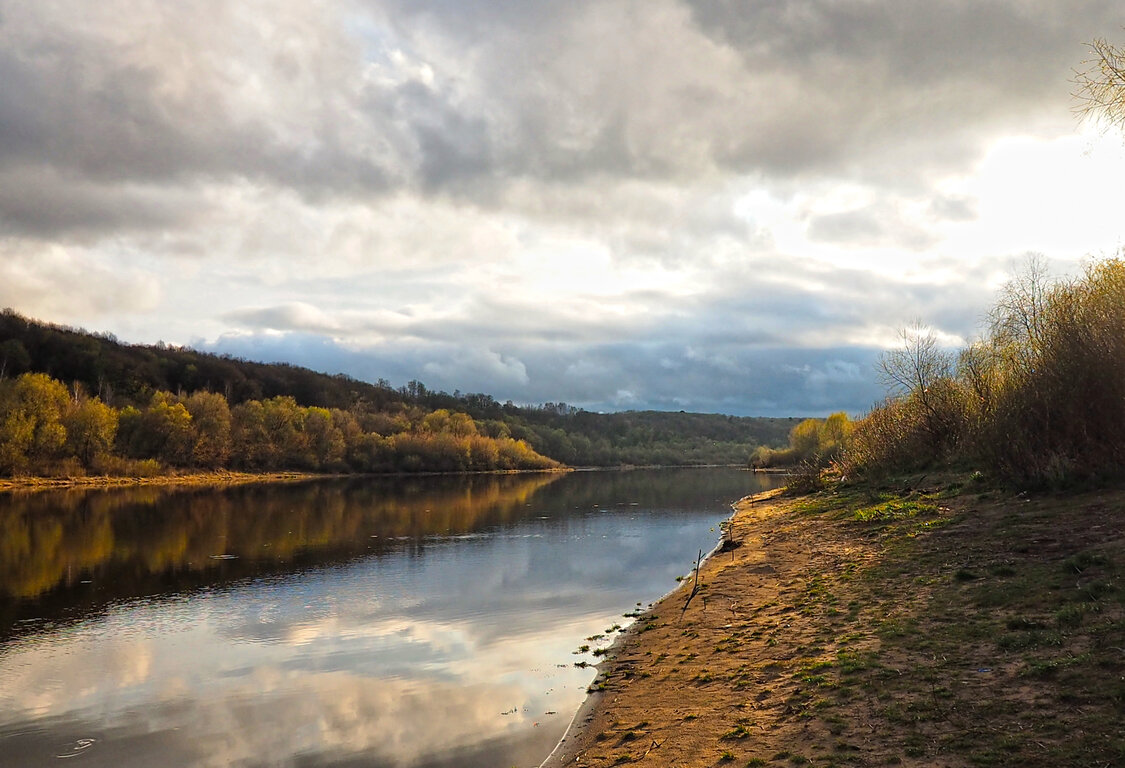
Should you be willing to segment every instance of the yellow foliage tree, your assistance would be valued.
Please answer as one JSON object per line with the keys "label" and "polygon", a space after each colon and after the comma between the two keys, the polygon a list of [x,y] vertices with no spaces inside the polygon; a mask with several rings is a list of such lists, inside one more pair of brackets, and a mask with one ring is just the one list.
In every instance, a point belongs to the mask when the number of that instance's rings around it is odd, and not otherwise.
{"label": "yellow foliage tree", "polygon": [[61,421],[70,401],[66,387],[43,373],[25,373],[6,385],[0,395],[0,468],[12,473],[26,471],[29,467],[56,458],[66,443],[66,429]]}
{"label": "yellow foliage tree", "polygon": [[88,467],[112,449],[118,426],[118,413],[97,398],[82,398],[69,408],[64,420],[66,432],[66,449]]}

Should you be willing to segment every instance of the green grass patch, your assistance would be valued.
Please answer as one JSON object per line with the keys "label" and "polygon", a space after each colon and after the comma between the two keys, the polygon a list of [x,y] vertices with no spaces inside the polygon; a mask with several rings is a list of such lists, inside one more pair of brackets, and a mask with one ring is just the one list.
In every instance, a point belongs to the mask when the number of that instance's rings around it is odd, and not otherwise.
{"label": "green grass patch", "polygon": [[1063,562],[1062,567],[1067,573],[1082,574],[1088,569],[1095,566],[1104,567],[1110,566],[1111,562],[1107,556],[1101,553],[1083,552],[1068,558]]}
{"label": "green grass patch", "polygon": [[857,509],[852,512],[851,517],[854,521],[866,523],[875,522],[890,522],[924,516],[938,515],[939,509],[935,504],[925,501],[905,499],[892,499],[882,503]]}
{"label": "green grass patch", "polygon": [[735,728],[727,732],[720,737],[723,740],[740,740],[748,738],[751,734],[744,724],[738,724]]}
{"label": "green grass patch", "polygon": [[1090,610],[1090,606],[1086,603],[1071,603],[1062,607],[1055,612],[1055,618],[1057,625],[1061,628],[1072,629],[1081,625],[1086,615]]}

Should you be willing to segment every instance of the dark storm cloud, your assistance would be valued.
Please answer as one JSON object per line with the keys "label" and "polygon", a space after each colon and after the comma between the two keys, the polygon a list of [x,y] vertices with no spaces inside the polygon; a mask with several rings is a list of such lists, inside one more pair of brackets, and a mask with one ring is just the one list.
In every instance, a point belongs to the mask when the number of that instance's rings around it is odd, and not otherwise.
{"label": "dark storm cloud", "polygon": [[[187,184],[240,178],[314,195],[362,196],[394,189],[456,193],[486,202],[507,179],[536,178],[598,184],[596,177],[683,178],[718,168],[739,173],[880,175],[885,183],[971,159],[997,124],[1034,126],[1050,111],[1059,123],[1058,100],[1087,40],[1120,23],[1118,5],[1106,2],[879,3],[848,1],[744,3],[731,0],[580,2],[369,2],[353,6],[330,3],[315,11],[294,2],[256,19],[256,8],[198,0],[172,10],[147,6],[91,11],[85,4],[0,5],[0,169],[44,170],[44,181],[83,178],[103,183]],[[86,211],[111,231],[123,225],[118,210]],[[405,77],[410,66],[427,69],[428,77]]]}
{"label": "dark storm cloud", "polygon": [[62,177],[49,165],[0,171],[0,230],[7,234],[38,238],[97,236],[106,231],[121,228],[135,230],[157,230],[184,225],[206,212],[208,205],[196,197],[193,190],[156,188],[135,184],[100,184],[84,178]]}
{"label": "dark storm cloud", "polygon": [[1065,6],[1052,2],[933,3],[919,0],[897,3],[826,0],[756,3],[727,0],[692,0],[688,2],[546,3],[422,3],[388,0],[369,4],[397,21],[405,39],[440,40],[447,48],[471,53],[469,76],[487,84],[492,130],[507,128],[505,150],[496,155],[506,173],[558,176],[577,169],[642,176],[684,174],[715,166],[737,172],[763,171],[772,175],[839,174],[881,179],[881,183],[917,183],[917,174],[960,167],[978,157],[984,142],[1001,129],[1039,130],[1045,122],[1057,127],[1072,120],[1065,106],[1071,71],[1083,57],[1083,43],[1119,24],[1120,7],[1100,0]]}
{"label": "dark storm cloud", "polygon": [[[109,197],[119,193],[114,186],[132,184],[187,188],[203,199],[204,186],[244,181],[316,197],[353,196],[381,192],[421,174],[441,175],[435,167],[453,159],[452,148],[469,123],[440,98],[421,98],[413,82],[378,82],[365,78],[365,63],[335,4],[303,9],[299,4],[254,6],[198,0],[173,6],[137,6],[127,3],[0,4],[0,170],[40,176],[38,184],[65,194],[67,184],[101,185]],[[104,231],[128,229],[113,210],[103,217]],[[20,212],[7,208],[7,218],[18,219]]]}
{"label": "dark storm cloud", "polygon": [[[1034,131],[1043,119],[1057,124],[1069,118],[1057,108],[1069,88],[1069,74],[1083,55],[1083,43],[1121,23],[1118,3],[1095,0],[1074,7],[1049,1],[1006,0],[984,3],[934,2],[919,0],[889,3],[843,0],[749,3],[736,0],[687,0],[702,30],[737,49],[749,69],[799,84],[799,91],[775,110],[766,109],[766,132],[749,130],[745,145],[736,147],[731,157],[793,172],[808,168],[814,145],[818,164],[843,170],[884,155],[893,158],[899,174],[937,165],[979,149],[978,142],[1000,126]],[[900,162],[904,150],[914,160],[915,168]]]}
{"label": "dark storm cloud", "polygon": [[17,39],[7,38],[0,54],[0,164],[9,169],[15,166],[48,167],[106,181],[165,181],[200,173],[246,173],[253,165],[248,159],[261,156],[262,137],[251,129],[234,124],[223,108],[219,82],[196,81],[182,99],[171,99],[162,94],[161,72],[155,67],[138,67],[118,58],[119,50],[100,39],[85,39],[64,27],[53,34],[38,25]]}

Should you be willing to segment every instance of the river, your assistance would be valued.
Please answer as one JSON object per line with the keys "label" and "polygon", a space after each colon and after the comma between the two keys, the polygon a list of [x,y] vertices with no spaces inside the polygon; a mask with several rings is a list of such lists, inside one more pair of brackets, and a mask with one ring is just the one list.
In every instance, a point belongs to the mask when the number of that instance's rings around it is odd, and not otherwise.
{"label": "river", "polygon": [[85,766],[366,766],[376,768],[537,766],[561,737],[594,677],[595,652],[608,645],[632,612],[666,594],[691,568],[698,551],[713,548],[730,501],[771,486],[777,479],[732,469],[668,469],[558,474],[337,480],[213,489],[154,489],[48,492],[0,496],[0,766],[57,766],[61,760]]}

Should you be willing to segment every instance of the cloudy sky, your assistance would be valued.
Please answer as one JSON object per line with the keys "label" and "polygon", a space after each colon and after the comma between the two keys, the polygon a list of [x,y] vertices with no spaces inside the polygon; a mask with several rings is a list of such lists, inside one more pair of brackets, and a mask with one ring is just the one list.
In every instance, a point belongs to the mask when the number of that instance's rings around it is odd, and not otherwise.
{"label": "cloudy sky", "polygon": [[114,333],[127,342],[171,342],[254,359],[283,360],[400,385],[414,377],[439,390],[482,391],[519,402],[565,401],[600,411],[650,407],[765,416],[865,410],[881,393],[872,363],[900,327],[916,319],[933,324],[951,345],[973,336],[996,288],[1029,251],[1044,254],[1057,274],[1073,273],[1085,259],[1114,254],[1123,242],[1119,181],[1125,174],[1123,140],[1077,120],[1071,80],[1095,36],[1125,42],[1125,6],[1115,0],[325,0],[0,0],[0,304],[40,319]]}

